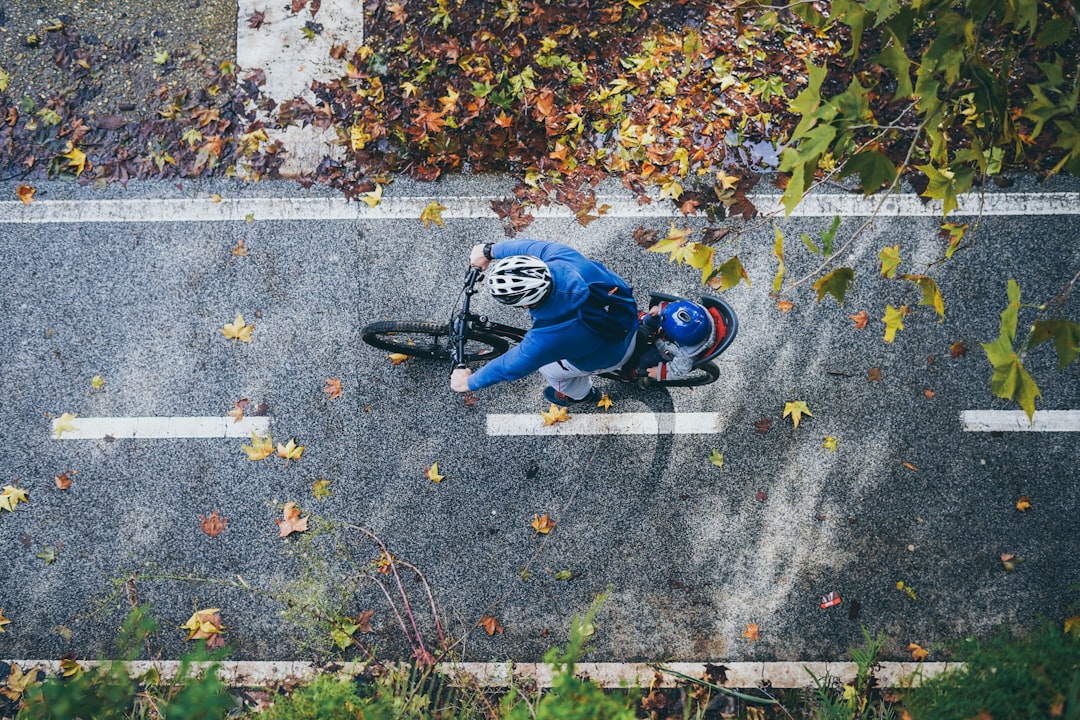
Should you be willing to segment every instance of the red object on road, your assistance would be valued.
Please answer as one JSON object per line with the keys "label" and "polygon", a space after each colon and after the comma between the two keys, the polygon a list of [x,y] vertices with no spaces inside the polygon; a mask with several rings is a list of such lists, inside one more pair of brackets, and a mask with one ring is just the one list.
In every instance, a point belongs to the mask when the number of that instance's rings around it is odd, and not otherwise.
{"label": "red object on road", "polygon": [[822,601],[820,607],[823,609],[827,609],[841,604],[842,601],[837,592],[834,591],[822,597]]}

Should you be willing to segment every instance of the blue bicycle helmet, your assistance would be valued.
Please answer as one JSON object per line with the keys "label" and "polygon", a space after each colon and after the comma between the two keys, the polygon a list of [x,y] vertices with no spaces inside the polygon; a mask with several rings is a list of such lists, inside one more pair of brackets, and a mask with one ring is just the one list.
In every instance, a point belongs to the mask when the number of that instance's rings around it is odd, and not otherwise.
{"label": "blue bicycle helmet", "polygon": [[673,342],[683,346],[693,346],[702,343],[709,337],[712,327],[712,322],[708,313],[702,306],[690,301],[682,300],[665,305],[660,314],[660,328],[664,337]]}

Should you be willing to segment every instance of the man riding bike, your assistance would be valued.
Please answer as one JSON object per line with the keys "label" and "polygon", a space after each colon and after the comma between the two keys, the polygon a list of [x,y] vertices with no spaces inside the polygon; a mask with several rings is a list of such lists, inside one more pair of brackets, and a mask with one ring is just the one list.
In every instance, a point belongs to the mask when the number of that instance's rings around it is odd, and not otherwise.
{"label": "man riding bike", "polygon": [[592,375],[617,369],[629,360],[634,350],[636,333],[632,327],[621,337],[615,337],[585,319],[585,307],[590,300],[592,286],[611,287],[610,294],[632,297],[628,283],[601,264],[560,243],[532,240],[511,240],[478,245],[471,250],[470,264],[487,272],[488,287],[493,297],[501,303],[528,310],[533,323],[521,343],[476,371],[460,368],[453,371],[450,382],[451,389],[457,392],[475,391],[498,382],[520,379],[538,370],[549,382],[543,393],[547,401],[562,406],[583,402],[597,402],[603,396],[591,383]]}

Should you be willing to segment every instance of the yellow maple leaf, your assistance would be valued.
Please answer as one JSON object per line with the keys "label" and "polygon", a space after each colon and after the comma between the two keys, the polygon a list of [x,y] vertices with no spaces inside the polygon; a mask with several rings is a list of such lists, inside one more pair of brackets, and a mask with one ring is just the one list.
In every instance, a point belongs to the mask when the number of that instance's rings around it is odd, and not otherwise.
{"label": "yellow maple leaf", "polygon": [[4,608],[0,608],[0,633],[5,633],[6,631],[3,626],[10,624],[12,621],[4,616]]}
{"label": "yellow maple leaf", "polygon": [[424,474],[425,477],[435,483],[440,483],[446,476],[439,473],[438,464],[439,463],[435,462],[432,465],[426,468]]}
{"label": "yellow maple leaf", "polygon": [[723,190],[731,190],[735,189],[739,181],[739,178],[735,176],[729,175],[722,169],[718,171],[717,179],[721,184]]}
{"label": "yellow maple leaf", "polygon": [[70,143],[68,143],[67,152],[60,156],[68,159],[68,163],[69,167],[75,170],[77,178],[84,171],[86,163],[86,155],[82,151],[75,147]]}
{"label": "yellow maple leaf", "polygon": [[255,461],[264,459],[270,456],[274,451],[274,444],[269,434],[264,438],[260,438],[253,430],[251,434],[252,442],[250,446],[245,445],[241,448],[247,455],[249,460]]}
{"label": "yellow maple leaf", "polygon": [[826,436],[823,443],[822,447],[826,448],[831,452],[835,452],[838,446],[838,442],[837,438],[830,436]]}
{"label": "yellow maple leaf", "polygon": [[14,702],[18,702],[28,689],[41,683],[37,682],[38,671],[35,667],[29,671],[24,673],[20,667],[15,663],[11,663],[9,667],[9,672],[6,685],[0,688],[0,693]]}
{"label": "yellow maple leaf", "polygon": [[322,391],[327,394],[330,400],[339,399],[342,395],[343,391],[340,379],[336,378],[327,378],[325,381],[326,385]]}
{"label": "yellow maple leaf", "polygon": [[6,485],[0,495],[0,509],[7,510],[12,513],[19,502],[28,503],[28,493],[24,490],[10,485]]}
{"label": "yellow maple leaf", "polygon": [[240,312],[237,312],[234,322],[225,324],[222,330],[223,335],[228,339],[238,340],[244,342],[252,342],[252,332],[254,328],[254,324],[246,324]]}
{"label": "yellow maple leaf", "polygon": [[532,528],[539,534],[549,534],[556,525],[556,523],[546,512],[543,516],[535,515],[531,523]]}
{"label": "yellow maple leaf", "polygon": [[447,207],[440,204],[435,200],[426,206],[421,213],[420,218],[426,229],[433,223],[441,227],[445,226],[442,216],[442,211],[447,210]]}
{"label": "yellow maple leaf", "polygon": [[540,411],[544,421],[544,426],[549,426],[557,423],[564,422],[570,419],[567,407],[558,405],[551,403],[548,411]]}
{"label": "yellow maple leaf", "polygon": [[607,411],[614,405],[608,394],[605,392],[597,403],[597,406]]}
{"label": "yellow maple leaf", "polygon": [[78,677],[82,675],[84,670],[79,662],[71,658],[64,658],[59,662],[63,677]]}
{"label": "yellow maple leaf", "polygon": [[796,430],[803,414],[812,417],[812,413],[809,409],[806,401],[793,401],[785,403],[783,418],[791,417]]}
{"label": "yellow maple leaf", "polygon": [[77,417],[77,414],[67,413],[65,412],[58,418],[54,424],[54,431],[58,439],[61,438],[63,432],[74,432],[79,430],[73,423],[73,419]]}
{"label": "yellow maple leaf", "polygon": [[674,261],[676,258],[674,254],[682,248],[686,243],[693,231],[689,228],[677,229],[673,221],[671,222],[669,232],[666,236],[647,249],[651,252],[672,254],[671,260]]}
{"label": "yellow maple leaf", "polygon": [[306,446],[299,446],[295,443],[295,439],[290,439],[286,445],[277,444],[277,456],[286,459],[286,466],[290,460],[299,460]]}
{"label": "yellow maple leaf", "polygon": [[1016,504],[1016,508],[1021,512],[1025,512],[1032,507],[1031,498],[1025,495],[1019,498]]}
{"label": "yellow maple leaf", "polygon": [[375,190],[361,196],[360,199],[367,204],[370,208],[374,208],[381,202],[383,195],[383,186],[378,184],[377,184]]}
{"label": "yellow maple leaf", "polygon": [[650,1],[648,0],[626,0],[627,3],[636,9],[640,9]]}
{"label": "yellow maple leaf", "polygon": [[882,319],[886,326],[884,337],[885,343],[892,343],[895,338],[896,332],[904,329],[903,320],[907,308],[903,305],[898,309],[888,304]]}

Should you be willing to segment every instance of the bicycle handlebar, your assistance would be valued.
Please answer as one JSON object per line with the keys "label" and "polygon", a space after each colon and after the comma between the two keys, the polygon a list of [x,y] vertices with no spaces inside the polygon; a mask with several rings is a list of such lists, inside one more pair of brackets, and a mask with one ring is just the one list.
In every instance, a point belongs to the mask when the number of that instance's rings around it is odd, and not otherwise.
{"label": "bicycle handlebar", "polygon": [[463,299],[461,309],[451,321],[454,342],[453,353],[453,362],[456,369],[466,368],[465,357],[465,319],[469,313],[471,296],[477,292],[474,286],[482,275],[483,271],[480,267],[470,266],[466,273],[463,288]]}

